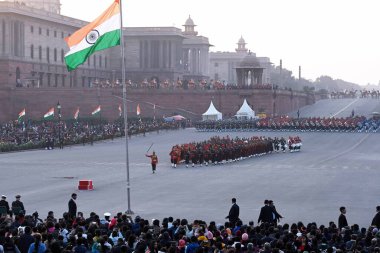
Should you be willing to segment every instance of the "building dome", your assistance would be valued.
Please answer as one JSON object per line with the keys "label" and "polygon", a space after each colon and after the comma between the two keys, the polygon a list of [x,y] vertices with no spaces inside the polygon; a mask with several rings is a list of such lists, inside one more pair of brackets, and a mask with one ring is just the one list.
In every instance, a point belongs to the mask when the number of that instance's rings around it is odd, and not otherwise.
{"label": "building dome", "polygon": [[255,55],[251,53],[248,54],[248,55],[244,57],[242,61],[239,63],[239,67],[250,68],[259,68],[261,67],[259,62]]}
{"label": "building dome", "polygon": [[195,25],[193,20],[191,19],[190,14],[187,20],[186,19],[185,25],[182,25],[185,27],[185,31],[183,33],[184,35],[193,36],[197,36],[198,33],[194,29],[196,25]]}
{"label": "building dome", "polygon": [[244,38],[243,39],[242,35],[238,42],[238,44],[246,44]]}
{"label": "building dome", "polygon": [[186,21],[184,26],[195,26],[194,22],[191,18],[189,14],[189,17]]}

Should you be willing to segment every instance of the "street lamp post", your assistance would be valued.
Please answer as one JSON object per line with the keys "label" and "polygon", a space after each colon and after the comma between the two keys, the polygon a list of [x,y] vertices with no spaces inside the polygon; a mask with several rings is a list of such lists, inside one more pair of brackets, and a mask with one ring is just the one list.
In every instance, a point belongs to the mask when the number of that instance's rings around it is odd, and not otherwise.
{"label": "street lamp post", "polygon": [[58,137],[59,145],[60,149],[63,149],[63,141],[61,137],[61,106],[59,102],[59,100],[57,104],[58,116],[59,123],[58,128]]}

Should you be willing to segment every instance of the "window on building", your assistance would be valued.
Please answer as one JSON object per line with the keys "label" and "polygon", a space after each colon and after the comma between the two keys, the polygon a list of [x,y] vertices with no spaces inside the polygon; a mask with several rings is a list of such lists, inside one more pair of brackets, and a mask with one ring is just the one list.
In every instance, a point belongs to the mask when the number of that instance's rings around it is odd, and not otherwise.
{"label": "window on building", "polygon": [[46,31],[46,35],[49,36],[50,32],[48,28]]}
{"label": "window on building", "polygon": [[31,49],[30,57],[33,59],[34,57],[34,45],[32,44],[30,49]]}
{"label": "window on building", "polygon": [[43,73],[40,72],[39,75],[39,86],[42,87],[43,85]]}
{"label": "window on building", "polygon": [[54,36],[56,39],[57,35],[57,31],[54,31]]}
{"label": "window on building", "polygon": [[5,52],[5,48],[6,36],[6,25],[4,20],[2,20],[2,52]]}
{"label": "window on building", "polygon": [[48,46],[46,49],[46,58],[47,62],[50,62],[50,49]]}
{"label": "window on building", "polygon": [[107,67],[107,57],[104,57],[104,63],[105,61],[104,66],[106,69]]}
{"label": "window on building", "polygon": [[55,82],[54,86],[57,87],[58,87],[58,74],[55,74]]}
{"label": "window on building", "polygon": [[220,66],[219,65],[218,62],[215,62],[214,65],[216,67]]}
{"label": "window on building", "polygon": [[94,63],[93,64],[95,68],[96,66],[96,55],[94,55],[93,59],[94,57]]}
{"label": "window on building", "polygon": [[61,61],[63,64],[64,60],[64,51],[65,50],[61,49]]}
{"label": "window on building", "polygon": [[47,84],[49,88],[51,85],[51,73],[47,73]]}
{"label": "window on building", "polygon": [[55,47],[54,52],[54,62],[57,62],[57,50]]}
{"label": "window on building", "polygon": [[102,56],[100,54],[99,59],[99,66],[101,69],[102,65]]}
{"label": "window on building", "polygon": [[39,35],[43,34],[42,33],[42,29],[43,28],[39,27]]}
{"label": "window on building", "polygon": [[39,46],[39,60],[43,59],[42,58],[42,48],[43,47]]}
{"label": "window on building", "polygon": [[34,27],[32,25],[30,28],[30,32],[33,33],[34,31]]}
{"label": "window on building", "polygon": [[21,56],[21,33],[22,29],[21,24],[19,21],[14,21],[13,25],[13,55],[16,56]]}
{"label": "window on building", "polygon": [[64,36],[64,32],[61,32],[61,37],[63,40]]}

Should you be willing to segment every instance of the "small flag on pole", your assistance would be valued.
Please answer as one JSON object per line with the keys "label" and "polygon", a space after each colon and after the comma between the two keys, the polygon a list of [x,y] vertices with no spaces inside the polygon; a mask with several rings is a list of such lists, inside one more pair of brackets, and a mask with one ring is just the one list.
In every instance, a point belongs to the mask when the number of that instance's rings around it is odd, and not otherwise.
{"label": "small flag on pole", "polygon": [[18,115],[18,122],[24,121],[23,120],[26,114],[26,109],[24,108]]}
{"label": "small flag on pole", "polygon": [[118,107],[119,113],[120,118],[122,115],[122,108],[120,103]]}
{"label": "small flag on pole", "polygon": [[44,119],[47,120],[54,118],[54,107],[50,108],[48,112],[44,114]]}
{"label": "small flag on pole", "polygon": [[136,111],[138,117],[141,113],[140,107],[138,103],[137,108],[137,110]]}
{"label": "small flag on pole", "polygon": [[74,119],[77,120],[78,120],[80,111],[79,108],[80,107],[78,107],[74,114]]}
{"label": "small flag on pole", "polygon": [[92,115],[93,116],[94,116],[100,113],[101,111],[101,106],[100,105],[91,113]]}

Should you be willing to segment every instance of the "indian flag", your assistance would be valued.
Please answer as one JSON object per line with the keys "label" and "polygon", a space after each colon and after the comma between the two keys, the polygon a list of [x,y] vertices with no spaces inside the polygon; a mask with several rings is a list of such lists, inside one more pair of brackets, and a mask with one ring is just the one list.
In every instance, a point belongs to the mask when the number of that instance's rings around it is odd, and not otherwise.
{"label": "indian flag", "polygon": [[21,122],[25,116],[26,114],[26,109],[24,108],[18,115],[18,121]]}
{"label": "indian flag", "polygon": [[119,0],[115,0],[113,4],[96,19],[92,22],[78,30],[69,37],[64,38],[70,49],[69,52],[64,56],[68,71],[72,71],[87,60],[88,57],[97,51],[103,50],[115,46],[120,45],[120,28],[121,24],[120,7]]}
{"label": "indian flag", "polygon": [[138,117],[141,113],[141,112],[139,104],[138,103],[136,111]]}
{"label": "indian flag", "polygon": [[51,108],[50,108],[48,112],[44,114],[44,118],[45,120],[50,119],[54,117],[54,107],[53,107]]}
{"label": "indian flag", "polygon": [[78,120],[79,116],[79,111],[80,113],[79,107],[78,107],[74,114],[74,119],[77,120]]}
{"label": "indian flag", "polygon": [[101,111],[101,106],[100,105],[91,113],[92,115],[93,116],[94,116],[100,113]]}

